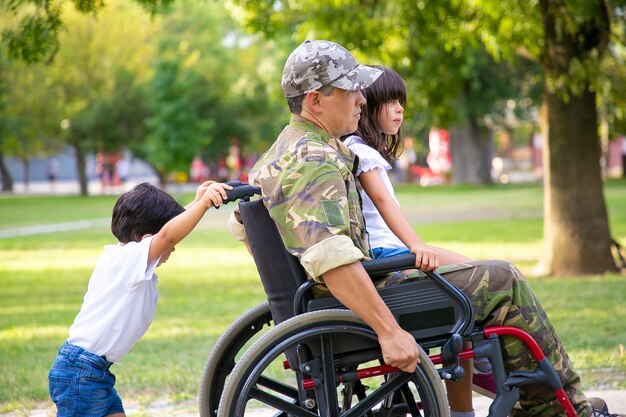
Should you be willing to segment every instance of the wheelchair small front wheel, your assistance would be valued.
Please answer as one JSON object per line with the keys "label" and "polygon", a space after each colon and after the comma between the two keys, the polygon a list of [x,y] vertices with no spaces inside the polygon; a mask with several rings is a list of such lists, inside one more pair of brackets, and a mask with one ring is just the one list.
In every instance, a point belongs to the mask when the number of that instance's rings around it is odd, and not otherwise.
{"label": "wheelchair small front wheel", "polygon": [[[359,318],[349,310],[321,310],[299,315],[280,324],[261,337],[243,356],[233,370],[223,390],[218,413],[219,417],[239,417],[247,414],[264,415],[323,416],[394,416],[407,415],[429,417],[449,417],[449,409],[444,388],[437,371],[425,352],[420,347],[420,363],[414,373],[395,372],[389,373],[377,373],[381,363],[381,353],[376,334]],[[365,374],[374,369],[373,375],[365,379]]]}

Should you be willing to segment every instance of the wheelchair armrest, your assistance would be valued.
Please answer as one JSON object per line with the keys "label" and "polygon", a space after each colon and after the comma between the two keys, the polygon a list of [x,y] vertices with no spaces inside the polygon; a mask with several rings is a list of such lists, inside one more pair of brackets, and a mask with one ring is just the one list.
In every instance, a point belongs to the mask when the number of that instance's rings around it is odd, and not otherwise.
{"label": "wheelchair armrest", "polygon": [[[438,289],[449,297],[449,302],[454,304],[459,318],[455,326],[454,332],[463,335],[469,334],[473,328],[474,318],[471,302],[463,292],[448,282],[437,271],[422,271]],[[382,276],[388,273],[400,270],[415,269],[415,254],[407,254],[373,260],[363,261],[362,264],[371,278]],[[320,283],[310,280],[298,288],[294,301],[294,311],[297,315],[310,309],[310,303],[313,299],[311,289]],[[326,308],[341,308],[341,304],[332,296],[325,299],[317,299],[318,306],[313,309]],[[413,286],[418,291],[412,296],[416,301],[422,292],[433,287],[428,284],[415,282]],[[392,298],[398,292],[398,286],[394,290],[390,287],[378,289],[379,294],[385,299],[384,293],[390,293]],[[405,313],[408,307],[402,304],[398,310],[402,310],[402,314],[394,313],[394,308],[390,306],[392,312],[401,321],[401,316],[408,317]],[[425,303],[431,300],[421,300]],[[404,287],[407,291],[410,287]],[[432,297],[426,296],[427,299]]]}
{"label": "wheelchair armrest", "polygon": [[225,183],[233,187],[232,191],[231,189],[226,191],[227,197],[222,203],[227,204],[232,201],[239,199],[249,200],[250,197],[254,195],[261,195],[261,188],[239,181],[231,181]]}
{"label": "wheelchair armrest", "polygon": [[414,269],[416,258],[414,254],[407,254],[395,256],[364,261],[361,262],[366,271],[371,278],[375,278],[386,274],[392,272],[405,269]]}

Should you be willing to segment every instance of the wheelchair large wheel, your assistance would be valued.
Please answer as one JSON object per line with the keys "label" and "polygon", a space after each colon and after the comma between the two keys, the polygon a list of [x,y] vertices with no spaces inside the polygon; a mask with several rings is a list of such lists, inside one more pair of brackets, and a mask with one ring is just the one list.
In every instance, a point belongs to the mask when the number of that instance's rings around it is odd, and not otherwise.
{"label": "wheelchair large wheel", "polygon": [[[380,347],[375,333],[349,310],[322,310],[299,315],[280,324],[260,338],[243,356],[233,370],[224,388],[219,406],[218,417],[228,417],[250,415],[347,417],[366,415],[372,417],[408,415],[430,417],[449,417],[449,408],[444,388],[438,372],[424,351],[420,347],[420,363],[414,373],[396,372],[386,374],[380,371],[381,358]],[[285,355],[290,360],[284,361]]]}
{"label": "wheelchair large wheel", "polygon": [[228,377],[235,366],[236,362],[243,353],[244,346],[251,344],[251,340],[268,328],[272,322],[272,318],[268,302],[264,302],[252,308],[237,319],[225,332],[216,343],[206,363],[199,392],[199,408],[201,417],[215,417],[224,386]]}

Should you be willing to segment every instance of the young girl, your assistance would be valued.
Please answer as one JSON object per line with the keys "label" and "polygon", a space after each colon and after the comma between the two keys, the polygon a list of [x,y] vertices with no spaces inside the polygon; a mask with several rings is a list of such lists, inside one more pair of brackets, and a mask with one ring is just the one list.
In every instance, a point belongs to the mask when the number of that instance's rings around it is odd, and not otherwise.
{"label": "young girl", "polygon": [[121,400],[114,386],[116,377],[108,370],[112,364],[121,360],[147,330],[153,319],[158,298],[156,268],[167,261],[176,244],[185,238],[198,223],[209,208],[220,206],[226,197],[226,190],[233,189],[229,185],[208,181],[198,187],[195,200],[184,208],[168,194],[147,183],[139,184],[119,197],[113,209],[111,229],[119,244],[106,246],[92,274],[82,306],[69,331],[69,337],[62,345],[48,376],[50,394],[57,407],[57,416],[121,417],[125,415]]}
{"label": "young girl", "polygon": [[[354,135],[348,136],[343,142],[360,158],[357,173],[363,205],[363,212],[373,258],[379,258],[414,252],[416,256],[416,269],[431,271],[442,265],[471,262],[472,259],[442,248],[426,245],[413,230],[401,211],[387,172],[391,167],[390,163],[396,160],[403,149],[403,141],[401,131],[406,94],[406,85],[398,74],[389,68],[377,67],[384,72],[370,87],[362,91],[367,101],[362,110],[358,128]],[[471,378],[466,377],[458,382],[447,382],[452,417],[472,417]],[[485,381],[484,373],[475,373],[474,383],[479,382],[488,391],[496,392],[492,379]],[[461,361],[467,376],[472,372],[472,361]],[[491,371],[488,362],[478,360],[486,372]]]}

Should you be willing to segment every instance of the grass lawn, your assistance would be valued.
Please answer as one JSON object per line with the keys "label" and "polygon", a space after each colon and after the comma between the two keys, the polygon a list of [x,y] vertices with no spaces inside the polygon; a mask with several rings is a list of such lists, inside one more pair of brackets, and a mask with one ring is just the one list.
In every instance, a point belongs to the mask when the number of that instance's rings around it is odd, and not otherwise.
{"label": "grass lawn", "polygon": [[[265,299],[253,262],[241,245],[233,240],[224,227],[231,207],[210,211],[189,238],[180,244],[169,262],[158,269],[160,298],[155,321],[145,336],[113,370],[117,376],[119,392],[126,401],[145,402],[160,398],[182,401],[196,396],[205,362],[216,339],[244,311]],[[0,412],[31,409],[38,405],[48,406],[47,371],[79,308],[92,270],[103,245],[114,242],[108,228],[100,224],[89,229],[0,239]],[[399,186],[398,194],[402,207],[420,235],[428,242],[480,258],[496,258],[512,260],[530,277],[542,251],[542,189],[537,185],[518,186],[422,188],[414,186]],[[626,306],[626,277],[615,273],[599,277],[531,278],[532,285],[561,335],[576,366],[582,371],[584,386],[588,388],[626,388]],[[115,197],[43,197],[1,196],[0,201],[0,232],[19,227],[109,217]],[[626,243],[626,181],[607,182],[606,193],[612,233]]]}

